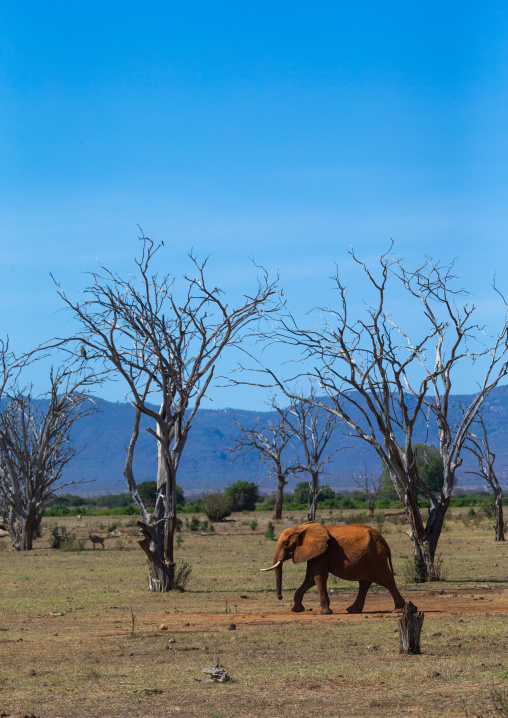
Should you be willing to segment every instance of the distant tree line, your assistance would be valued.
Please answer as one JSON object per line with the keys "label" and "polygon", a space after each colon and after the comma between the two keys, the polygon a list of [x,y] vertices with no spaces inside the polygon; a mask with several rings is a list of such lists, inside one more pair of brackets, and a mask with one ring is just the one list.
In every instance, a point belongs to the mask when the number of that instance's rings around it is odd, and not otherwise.
{"label": "distant tree line", "polygon": [[[238,481],[223,490],[205,492],[201,497],[187,500],[181,487],[177,487],[178,505],[178,513],[205,513],[211,521],[220,521],[238,511],[272,511],[277,499],[276,493],[265,496],[260,495],[258,486],[252,482]],[[130,493],[101,495],[97,497],[85,497],[69,494],[57,495],[51,501],[46,515],[52,517],[71,515],[137,515],[138,511],[133,504]],[[335,510],[353,510],[364,511],[369,508],[369,497],[367,493],[360,490],[338,492],[325,484],[319,490],[317,507],[318,511]],[[457,492],[451,499],[451,507],[483,507],[489,515],[494,509],[494,496],[487,491],[476,491],[471,493]],[[283,509],[287,511],[308,510],[308,481],[303,481],[295,485],[292,493],[286,493]],[[391,482],[383,480],[375,506],[375,510],[394,509],[402,509],[401,502],[393,491]],[[152,486],[155,482],[147,481],[138,485],[141,491],[154,491]],[[503,505],[508,505],[508,497],[504,497]],[[420,505],[425,506],[425,500],[422,496]],[[151,499],[147,497],[147,506]]]}

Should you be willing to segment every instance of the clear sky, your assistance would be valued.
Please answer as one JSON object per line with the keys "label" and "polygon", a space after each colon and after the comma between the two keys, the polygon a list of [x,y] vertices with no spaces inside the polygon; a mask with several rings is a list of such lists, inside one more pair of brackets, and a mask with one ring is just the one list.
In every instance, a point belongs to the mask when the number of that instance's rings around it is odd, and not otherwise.
{"label": "clear sky", "polygon": [[[192,246],[200,256],[210,255],[210,274],[232,299],[256,281],[249,257],[280,274],[289,305],[297,313],[332,299],[329,277],[335,260],[347,283],[357,284],[346,255],[350,243],[361,257],[373,260],[394,238],[396,251],[414,265],[426,253],[446,261],[459,256],[459,274],[480,302],[490,302],[489,283],[497,269],[499,285],[507,290],[508,158],[508,4],[500,2],[320,2],[187,2],[20,2],[3,3],[0,13],[0,181],[2,280],[0,285],[1,331],[20,352],[53,335],[65,333],[66,319],[48,274],[51,270],[70,292],[87,285],[83,271],[95,269],[97,257],[112,269],[130,269],[137,250],[138,222],[149,236],[165,242],[164,268],[178,276],[188,268],[186,255]],[[217,406],[253,406],[264,397],[247,391],[216,392]],[[499,304],[485,304],[494,324],[502,318]],[[461,391],[474,390],[469,375],[462,375],[456,388]],[[102,392],[109,399],[120,398],[115,387]]]}

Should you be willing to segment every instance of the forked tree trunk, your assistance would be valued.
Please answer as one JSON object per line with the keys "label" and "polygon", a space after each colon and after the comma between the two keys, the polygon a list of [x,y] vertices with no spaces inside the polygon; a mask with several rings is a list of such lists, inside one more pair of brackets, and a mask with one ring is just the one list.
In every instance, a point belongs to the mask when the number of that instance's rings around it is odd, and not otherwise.
{"label": "forked tree trunk", "polygon": [[435,503],[431,508],[425,526],[422,519],[417,495],[412,495],[408,493],[404,502],[409,528],[408,534],[413,545],[414,563],[413,579],[420,583],[439,580],[435,564],[435,558],[437,547],[449,501]]}
{"label": "forked tree trunk", "polygon": [[495,490],[495,541],[505,541],[504,528],[503,503],[502,502],[502,491],[500,487]]}
{"label": "forked tree trunk", "polygon": [[139,541],[139,545],[145,552],[149,574],[148,581],[149,590],[156,592],[167,592],[175,589],[175,568],[173,548],[174,531],[169,531],[171,519],[164,519],[164,501],[159,499],[148,524],[138,520],[137,524],[144,538]]}
{"label": "forked tree trunk", "polygon": [[156,592],[168,592],[175,589],[174,535],[176,527],[176,478],[171,476],[170,468],[166,463],[161,440],[158,444],[158,456],[157,495],[155,507],[148,522],[136,521],[144,538],[138,542],[146,554],[149,576],[149,590]]}
{"label": "forked tree trunk", "polygon": [[175,564],[167,559],[164,549],[164,529],[157,525],[151,526],[138,521],[139,526],[144,538],[138,542],[146,555],[149,575],[148,578],[148,586],[150,591],[159,592],[167,592],[172,590],[174,586],[174,574]]}

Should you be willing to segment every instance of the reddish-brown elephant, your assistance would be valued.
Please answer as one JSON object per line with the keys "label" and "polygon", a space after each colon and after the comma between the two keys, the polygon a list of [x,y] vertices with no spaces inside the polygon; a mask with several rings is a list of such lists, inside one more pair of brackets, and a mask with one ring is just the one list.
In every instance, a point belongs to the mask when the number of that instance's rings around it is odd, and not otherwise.
{"label": "reddish-brown elephant", "polygon": [[395,611],[401,612],[405,602],[395,584],[390,548],[381,534],[370,526],[358,525],[341,526],[325,525],[310,521],[299,526],[285,529],[279,538],[274,556],[274,566],[267,570],[275,570],[277,597],[282,600],[282,563],[291,557],[294,563],[307,562],[307,571],[304,581],[294,594],[294,605],[291,611],[300,612],[305,610],[302,601],[304,595],[312,586],[317,585],[322,614],[332,614],[326,586],[329,572],[341,579],[359,582],[359,592],[353,604],[346,609],[350,613],[362,613],[367,592],[372,583],[376,583],[388,589],[395,602]]}

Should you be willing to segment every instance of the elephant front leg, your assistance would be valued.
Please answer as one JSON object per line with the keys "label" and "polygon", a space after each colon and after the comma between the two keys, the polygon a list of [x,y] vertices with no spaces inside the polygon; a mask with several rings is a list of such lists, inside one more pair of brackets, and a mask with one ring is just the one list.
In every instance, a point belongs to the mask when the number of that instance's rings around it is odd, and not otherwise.
{"label": "elephant front leg", "polygon": [[330,607],[330,603],[329,596],[327,590],[327,582],[328,574],[324,574],[315,575],[315,582],[317,586],[320,600],[321,609],[320,613],[325,615],[330,614],[334,614]]}
{"label": "elephant front leg", "polygon": [[294,612],[303,612],[305,609],[303,605],[302,600],[304,595],[311,587],[315,585],[315,580],[312,572],[310,568],[309,564],[307,564],[307,570],[306,575],[304,581],[300,587],[296,591],[294,595],[294,604],[291,610]]}
{"label": "elephant front leg", "polygon": [[360,581],[358,594],[354,603],[346,609],[349,613],[353,614],[357,614],[362,613],[367,593],[372,583],[371,581]]}

